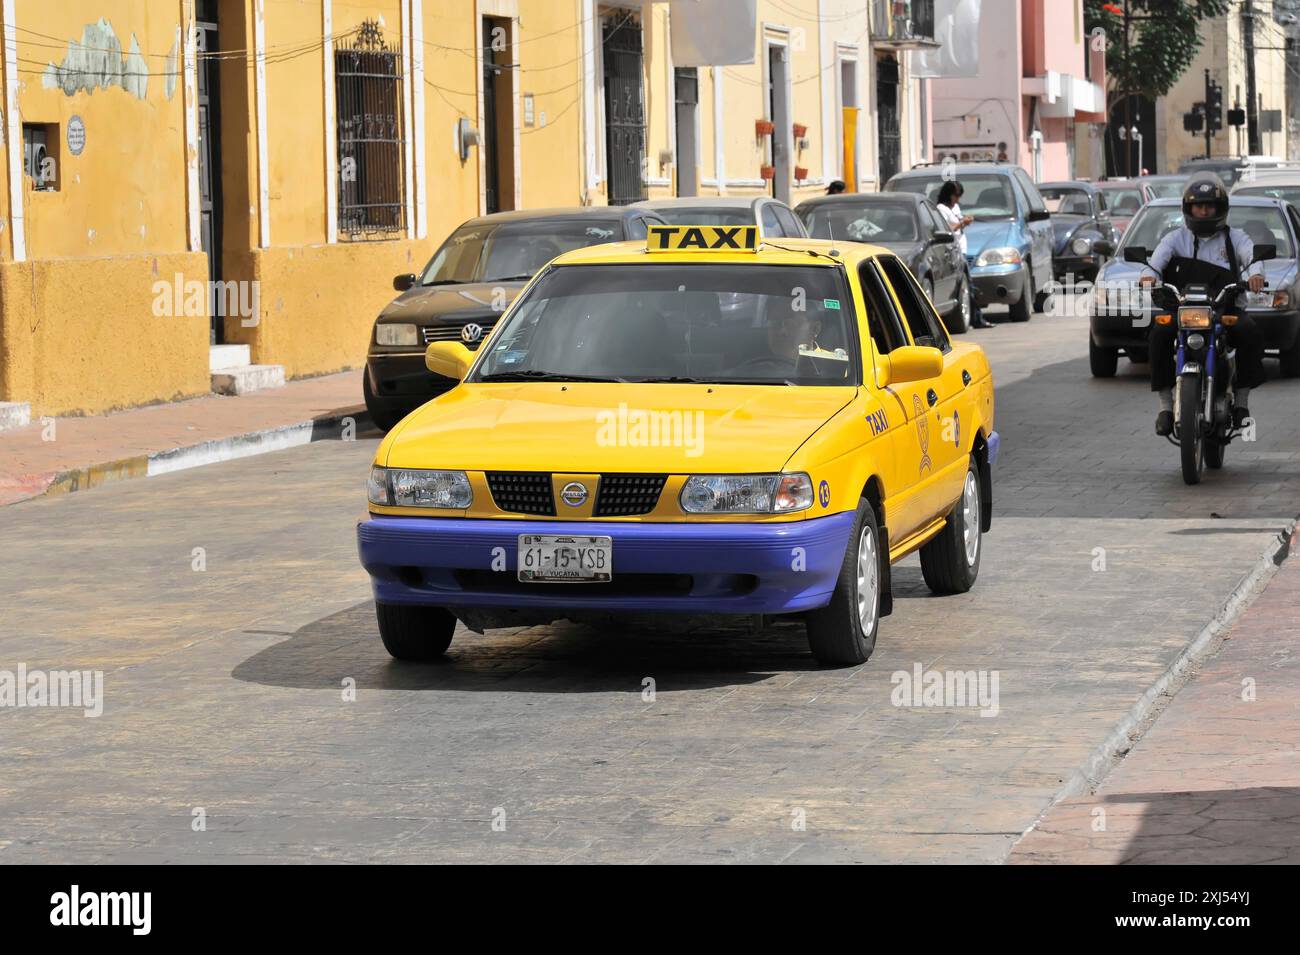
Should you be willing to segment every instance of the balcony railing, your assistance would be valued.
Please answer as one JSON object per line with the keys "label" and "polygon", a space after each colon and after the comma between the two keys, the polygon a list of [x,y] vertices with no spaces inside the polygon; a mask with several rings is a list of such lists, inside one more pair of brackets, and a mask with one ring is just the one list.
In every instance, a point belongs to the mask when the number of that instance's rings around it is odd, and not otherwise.
{"label": "balcony railing", "polygon": [[934,0],[871,0],[871,38],[874,46],[895,49],[924,49],[938,46],[934,38],[935,28]]}

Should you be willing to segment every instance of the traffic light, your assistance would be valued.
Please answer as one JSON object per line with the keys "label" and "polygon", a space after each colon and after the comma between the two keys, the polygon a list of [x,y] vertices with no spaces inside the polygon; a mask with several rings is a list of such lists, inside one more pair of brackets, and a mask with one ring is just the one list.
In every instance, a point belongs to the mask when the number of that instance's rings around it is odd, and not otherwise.
{"label": "traffic light", "polygon": [[1204,115],[1202,111],[1203,104],[1199,103],[1195,103],[1192,110],[1183,114],[1183,127],[1185,131],[1192,133],[1198,133],[1202,131]]}
{"label": "traffic light", "polygon": [[1215,83],[1208,86],[1209,100],[1207,104],[1207,115],[1208,129],[1212,132],[1217,132],[1223,128],[1223,88]]}

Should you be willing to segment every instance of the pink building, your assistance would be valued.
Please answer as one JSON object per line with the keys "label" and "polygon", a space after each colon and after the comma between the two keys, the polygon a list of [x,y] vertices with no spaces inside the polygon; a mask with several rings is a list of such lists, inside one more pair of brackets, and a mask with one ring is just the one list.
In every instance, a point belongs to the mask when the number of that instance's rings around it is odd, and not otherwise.
{"label": "pink building", "polygon": [[[967,29],[978,18],[978,65],[965,76],[952,76],[931,80],[932,157],[936,162],[951,154],[959,160],[1004,159],[1023,165],[1037,181],[1069,179],[1092,167],[1090,162],[1075,163],[1076,124],[1105,122],[1104,37],[1089,37],[1084,30],[1082,0],[954,0],[956,30]],[[950,39],[955,44],[963,42],[959,33]]]}

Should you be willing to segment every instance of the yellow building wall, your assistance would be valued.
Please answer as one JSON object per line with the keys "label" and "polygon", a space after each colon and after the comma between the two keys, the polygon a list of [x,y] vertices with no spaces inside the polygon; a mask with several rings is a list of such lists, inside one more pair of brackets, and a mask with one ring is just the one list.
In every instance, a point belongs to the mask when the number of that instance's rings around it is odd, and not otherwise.
{"label": "yellow building wall", "polygon": [[[577,18],[580,5],[574,0],[521,0],[517,58],[519,65],[520,154],[522,161],[522,208],[577,205],[582,203],[584,155],[582,149],[583,94],[581,33]],[[534,97],[534,126],[523,126],[522,97],[527,92]]]}

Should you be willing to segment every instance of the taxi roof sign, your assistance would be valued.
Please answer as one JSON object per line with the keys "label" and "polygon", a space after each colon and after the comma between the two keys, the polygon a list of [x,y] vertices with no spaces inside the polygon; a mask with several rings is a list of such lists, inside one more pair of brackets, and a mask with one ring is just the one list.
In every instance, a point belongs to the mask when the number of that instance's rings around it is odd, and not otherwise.
{"label": "taxi roof sign", "polygon": [[647,231],[647,252],[756,252],[759,244],[758,226],[754,225],[722,226],[700,225],[650,225]]}

